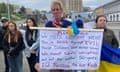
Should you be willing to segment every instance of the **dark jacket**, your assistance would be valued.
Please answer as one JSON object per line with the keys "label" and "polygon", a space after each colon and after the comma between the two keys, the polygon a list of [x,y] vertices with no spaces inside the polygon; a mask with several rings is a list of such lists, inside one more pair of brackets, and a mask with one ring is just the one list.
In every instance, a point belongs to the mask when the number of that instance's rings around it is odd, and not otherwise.
{"label": "dark jacket", "polygon": [[32,47],[31,46],[37,41],[38,31],[36,30],[27,30],[25,35],[26,37],[26,39],[28,46]]}
{"label": "dark jacket", "polygon": [[80,19],[79,18],[76,22],[76,23],[78,27],[79,28],[83,28],[83,21]]}
{"label": "dark jacket", "polygon": [[[71,25],[71,22],[68,21],[63,18],[61,19],[62,25],[61,27],[63,28],[66,28]],[[50,21],[46,23],[45,27],[54,27],[52,23],[52,21]]]}
{"label": "dark jacket", "polygon": [[7,39],[6,36],[4,37],[3,42],[3,47],[5,51],[7,54],[7,55],[11,56],[15,56],[19,55],[19,54],[24,48],[23,38],[21,33],[19,31],[19,36],[17,44],[14,40],[14,37],[11,36],[11,42],[9,44]]}
{"label": "dark jacket", "polygon": [[113,47],[114,48],[118,48],[119,46],[119,44],[115,36],[113,31],[109,29],[105,28],[104,30],[103,37],[103,43],[107,44]]}
{"label": "dark jacket", "polygon": [[0,48],[2,48],[2,44],[3,36],[3,31],[1,26],[0,29]]}
{"label": "dark jacket", "polygon": [[5,34],[7,30],[7,27],[0,27],[0,48],[4,48],[2,46],[3,39]]}

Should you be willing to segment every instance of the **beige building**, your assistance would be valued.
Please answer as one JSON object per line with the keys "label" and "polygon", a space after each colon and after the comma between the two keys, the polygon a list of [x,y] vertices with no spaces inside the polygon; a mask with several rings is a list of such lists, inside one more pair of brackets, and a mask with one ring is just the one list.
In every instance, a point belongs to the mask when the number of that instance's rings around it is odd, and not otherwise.
{"label": "beige building", "polygon": [[25,14],[32,14],[32,9],[30,8],[26,8],[25,12],[27,13]]}
{"label": "beige building", "polygon": [[83,11],[82,2],[82,0],[60,0],[63,4],[65,13],[78,12],[79,12]]}
{"label": "beige building", "polygon": [[94,12],[96,15],[96,16],[103,15],[104,15],[104,10],[103,6],[96,8]]}

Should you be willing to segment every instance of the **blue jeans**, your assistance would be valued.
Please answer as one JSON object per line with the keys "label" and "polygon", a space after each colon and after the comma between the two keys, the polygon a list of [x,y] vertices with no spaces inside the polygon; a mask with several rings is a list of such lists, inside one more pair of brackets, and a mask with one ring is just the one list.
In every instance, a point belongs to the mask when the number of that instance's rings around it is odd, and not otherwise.
{"label": "blue jeans", "polygon": [[[79,70],[82,72],[87,72],[87,70]],[[78,72],[78,70],[74,70],[74,72]]]}
{"label": "blue jeans", "polygon": [[7,56],[8,61],[10,69],[10,72],[23,72],[23,68],[22,67],[23,63],[22,59],[23,61],[22,52],[17,56]]}

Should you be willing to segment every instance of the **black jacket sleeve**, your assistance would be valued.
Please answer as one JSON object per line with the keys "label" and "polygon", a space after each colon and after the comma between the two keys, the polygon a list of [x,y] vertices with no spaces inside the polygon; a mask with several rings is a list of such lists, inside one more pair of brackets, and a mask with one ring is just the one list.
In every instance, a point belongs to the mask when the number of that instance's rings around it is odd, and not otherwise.
{"label": "black jacket sleeve", "polygon": [[119,47],[119,43],[115,35],[114,34],[113,32],[112,44],[112,47],[117,48]]}
{"label": "black jacket sleeve", "polygon": [[24,45],[23,38],[21,34],[19,34],[18,42],[16,44],[14,49],[13,49],[8,53],[11,55],[17,55],[25,48]]}
{"label": "black jacket sleeve", "polygon": [[5,53],[8,53],[9,49],[9,44],[5,38],[3,38],[2,43],[2,47]]}
{"label": "black jacket sleeve", "polygon": [[115,34],[114,36],[113,34],[112,45],[114,48],[118,48],[119,46],[118,40],[116,39]]}

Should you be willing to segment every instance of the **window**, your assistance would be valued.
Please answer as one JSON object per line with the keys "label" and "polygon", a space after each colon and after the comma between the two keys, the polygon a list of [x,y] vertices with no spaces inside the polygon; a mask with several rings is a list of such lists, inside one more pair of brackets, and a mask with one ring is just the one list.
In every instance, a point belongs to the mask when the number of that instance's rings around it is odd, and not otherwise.
{"label": "window", "polygon": [[113,15],[113,21],[115,21],[115,15]]}
{"label": "window", "polygon": [[117,21],[119,21],[119,15],[117,13]]}
{"label": "window", "polygon": [[112,21],[112,14],[110,17],[110,21]]}

